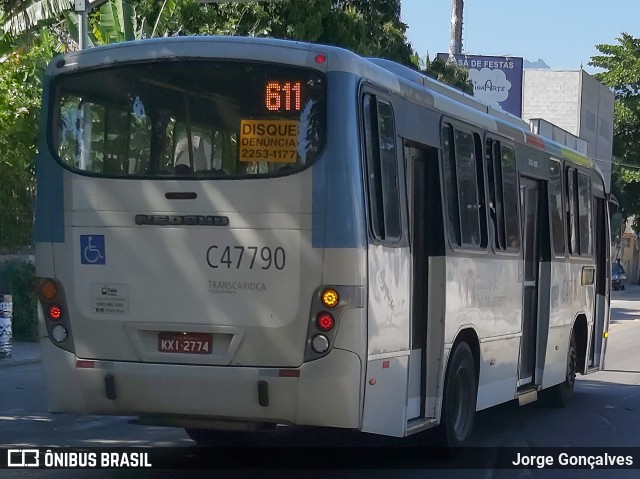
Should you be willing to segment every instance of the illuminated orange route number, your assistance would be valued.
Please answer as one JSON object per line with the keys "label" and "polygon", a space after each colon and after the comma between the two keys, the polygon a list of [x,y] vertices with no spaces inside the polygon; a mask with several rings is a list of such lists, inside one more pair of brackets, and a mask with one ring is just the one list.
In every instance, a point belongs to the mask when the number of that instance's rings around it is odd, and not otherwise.
{"label": "illuminated orange route number", "polygon": [[265,106],[270,111],[301,111],[301,82],[288,82],[282,83],[273,81],[266,84],[265,99]]}

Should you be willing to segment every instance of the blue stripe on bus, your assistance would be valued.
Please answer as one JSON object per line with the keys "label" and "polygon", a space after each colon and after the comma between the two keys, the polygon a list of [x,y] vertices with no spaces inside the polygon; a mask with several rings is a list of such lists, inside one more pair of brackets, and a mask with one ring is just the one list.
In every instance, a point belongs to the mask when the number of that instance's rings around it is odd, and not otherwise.
{"label": "blue stripe on bus", "polygon": [[50,155],[46,146],[41,145],[36,165],[37,191],[35,215],[35,225],[34,236],[36,242],[43,242],[60,243],[64,242],[63,187],[63,169]]}
{"label": "blue stripe on bus", "polygon": [[63,179],[63,168],[54,160],[49,151],[46,132],[47,128],[46,121],[49,116],[46,106],[50,103],[46,91],[42,103],[43,107],[40,116],[40,132],[39,152],[36,164],[37,194],[36,199],[34,238],[36,242],[43,242],[60,243],[64,242],[64,218]]}
{"label": "blue stripe on bus", "polygon": [[366,243],[366,228],[363,189],[358,138],[357,104],[358,78],[354,75],[342,72],[329,72],[328,76],[327,133],[327,144],[319,160],[313,167],[313,197],[312,244],[314,248],[349,248],[364,247]]}

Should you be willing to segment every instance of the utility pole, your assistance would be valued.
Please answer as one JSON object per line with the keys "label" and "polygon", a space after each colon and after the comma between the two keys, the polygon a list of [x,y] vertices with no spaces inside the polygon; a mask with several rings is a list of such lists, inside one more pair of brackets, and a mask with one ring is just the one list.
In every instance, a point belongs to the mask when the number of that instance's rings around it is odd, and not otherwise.
{"label": "utility pole", "polygon": [[453,58],[453,55],[462,53],[462,42],[463,18],[464,0],[452,0],[451,21],[451,33],[449,51],[449,56]]}
{"label": "utility pole", "polygon": [[80,50],[86,49],[88,46],[88,15],[92,9],[107,2],[109,0],[74,0],[74,11],[78,14],[79,22],[78,26],[79,34],[79,46]]}

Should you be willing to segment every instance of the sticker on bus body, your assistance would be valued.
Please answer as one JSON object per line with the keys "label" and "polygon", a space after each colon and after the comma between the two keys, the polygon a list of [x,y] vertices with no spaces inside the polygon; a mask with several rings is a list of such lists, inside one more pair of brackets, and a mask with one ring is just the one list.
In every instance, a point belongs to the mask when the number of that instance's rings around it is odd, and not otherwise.
{"label": "sticker on bus body", "polygon": [[106,260],[105,239],[104,235],[80,235],[80,244],[81,264],[91,264],[106,265]]}
{"label": "sticker on bus body", "polygon": [[129,296],[128,285],[124,284],[118,284],[94,283],[92,286],[92,309],[94,313],[103,314],[128,314],[129,304]]}
{"label": "sticker on bus body", "polygon": [[300,122],[293,120],[241,120],[240,143],[240,149],[239,162],[262,162],[293,163],[297,162],[298,141]]}

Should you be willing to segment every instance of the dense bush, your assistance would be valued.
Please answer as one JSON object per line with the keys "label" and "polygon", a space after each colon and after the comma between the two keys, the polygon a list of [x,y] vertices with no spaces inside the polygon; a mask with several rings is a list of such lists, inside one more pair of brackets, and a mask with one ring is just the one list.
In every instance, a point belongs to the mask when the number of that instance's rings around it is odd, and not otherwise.
{"label": "dense bush", "polygon": [[13,318],[12,322],[13,336],[14,340],[21,341],[38,341],[38,331],[35,286],[35,268],[32,263],[17,259],[6,262],[0,265],[0,294],[11,294],[13,303]]}

